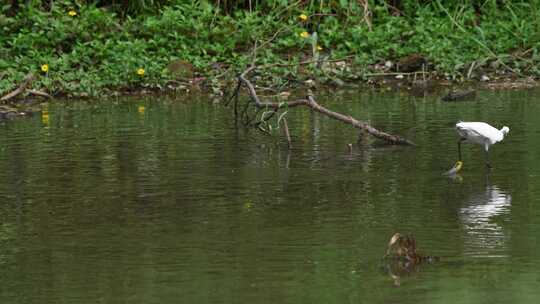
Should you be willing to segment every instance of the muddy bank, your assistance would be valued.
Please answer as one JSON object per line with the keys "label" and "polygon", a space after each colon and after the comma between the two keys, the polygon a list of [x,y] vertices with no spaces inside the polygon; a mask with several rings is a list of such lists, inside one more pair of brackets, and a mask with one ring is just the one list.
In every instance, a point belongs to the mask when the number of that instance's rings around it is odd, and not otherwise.
{"label": "muddy bank", "polygon": [[[394,62],[388,61],[373,65],[368,69],[357,67],[345,60],[322,61],[285,65],[281,64],[267,65],[280,68],[266,69],[263,65],[252,79],[256,89],[264,93],[264,97],[287,99],[297,91],[308,89],[322,93],[339,89],[351,89],[381,91],[400,91],[415,96],[439,95],[446,101],[458,101],[464,97],[471,97],[478,90],[528,89],[538,87],[540,83],[535,77],[529,76],[525,77],[500,70],[482,71],[467,79],[455,79],[435,71],[428,71],[427,68],[432,68],[427,60],[419,56],[414,56]],[[194,73],[192,76],[160,84],[143,82],[135,86],[105,88],[98,96],[103,97],[135,96],[203,93],[213,95],[212,100],[217,103],[231,89],[231,85],[236,81],[236,73],[226,67],[216,66],[217,76]],[[96,97],[83,94],[64,92],[49,93],[42,88],[34,88],[32,81],[42,76],[38,74],[29,74],[22,83],[13,85],[14,89],[0,97],[4,104],[25,104],[46,101],[51,98],[83,98]],[[5,114],[14,112],[11,110],[4,110]]]}

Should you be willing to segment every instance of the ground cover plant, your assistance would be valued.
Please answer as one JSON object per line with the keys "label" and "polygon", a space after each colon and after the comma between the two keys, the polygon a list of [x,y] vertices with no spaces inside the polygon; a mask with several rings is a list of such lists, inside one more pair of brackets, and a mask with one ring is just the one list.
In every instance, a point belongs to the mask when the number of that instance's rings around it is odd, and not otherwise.
{"label": "ground cover plant", "polygon": [[451,80],[479,79],[487,74],[520,77],[540,75],[540,4],[538,0],[518,1],[487,0],[483,1],[398,0],[318,1],[225,1],[149,0],[127,1],[27,1],[13,0],[0,7],[0,96],[10,92],[31,72],[37,76],[32,86],[53,95],[84,96],[105,95],[120,91],[147,88],[162,90],[205,82],[214,87],[233,77],[250,65],[335,60],[340,64],[323,70],[320,64],[296,66],[276,66],[265,71],[261,77],[276,87],[315,77],[323,80],[360,81],[374,73],[408,72],[423,71]]}

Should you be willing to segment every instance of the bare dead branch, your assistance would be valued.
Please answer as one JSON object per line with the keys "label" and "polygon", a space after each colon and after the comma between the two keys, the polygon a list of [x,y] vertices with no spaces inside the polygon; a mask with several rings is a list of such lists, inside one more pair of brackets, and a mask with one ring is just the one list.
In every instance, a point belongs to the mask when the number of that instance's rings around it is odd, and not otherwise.
{"label": "bare dead branch", "polygon": [[290,134],[286,118],[284,118],[282,119],[283,123],[284,131],[288,144],[289,149],[293,148],[292,147],[292,143]]}
{"label": "bare dead branch", "polygon": [[[255,69],[265,69],[273,67],[285,67],[292,66],[305,65],[315,63],[319,63],[319,60],[315,60],[311,59],[313,60],[308,60],[295,63],[280,63],[268,64],[259,66],[255,66],[249,67],[252,69],[247,69],[247,70],[242,73],[246,75],[248,74]],[[348,55],[350,56],[346,56],[339,59],[324,60],[324,62],[330,63],[331,62],[340,62],[354,57],[354,55]]]}
{"label": "bare dead branch", "polygon": [[414,72],[390,72],[382,73],[384,72],[378,73],[370,73],[362,74],[363,77],[375,77],[394,76],[402,75],[405,76],[411,75],[415,76],[418,74],[423,74],[421,75],[429,74],[429,72],[423,71],[418,71]]}
{"label": "bare dead branch", "polygon": [[[240,83],[247,89],[250,99],[246,104],[242,115],[247,115],[247,109],[252,104],[259,109],[263,108],[272,109],[273,113],[270,115],[263,117],[262,120],[266,121],[269,119],[280,110],[286,108],[290,108],[300,106],[306,106],[319,113],[332,118],[351,125],[354,127],[364,131],[375,137],[383,140],[389,143],[399,145],[415,145],[414,143],[402,137],[384,132],[377,129],[365,122],[337,112],[332,111],[322,106],[316,102],[314,97],[310,92],[305,99],[296,100],[284,102],[280,102],[262,101],[259,97],[254,86],[248,78],[248,74],[254,70],[277,66],[287,66],[290,64],[269,64],[257,67],[253,65],[248,68],[238,76],[238,82]],[[307,64],[314,61],[305,61],[297,64]],[[256,127],[263,130],[260,123],[256,123]]]}
{"label": "bare dead branch", "polygon": [[372,13],[369,7],[369,1],[367,0],[359,0],[360,5],[363,7],[364,14],[363,17],[364,21],[366,24],[370,32],[371,30],[372,32]]}
{"label": "bare dead branch", "polygon": [[229,103],[238,96],[240,88],[241,88],[241,83],[239,82],[238,81],[237,85],[231,94],[230,98],[228,95],[228,94],[227,90],[225,94],[224,93],[225,99],[225,104],[227,107]]}
{"label": "bare dead branch", "polygon": [[406,139],[399,136],[390,134],[379,130],[371,126],[365,122],[361,121],[355,119],[350,116],[346,116],[342,114],[329,110],[319,105],[315,100],[313,96],[308,95],[309,104],[308,105],[313,109],[325,115],[340,121],[350,124],[356,128],[361,129],[367,131],[371,135],[375,137],[386,141],[392,144],[405,145],[415,145],[414,143]]}
{"label": "bare dead branch", "polygon": [[[351,125],[356,128],[361,130],[375,137],[383,140],[389,143],[399,145],[415,145],[413,142],[405,138],[382,131],[375,128],[365,122],[337,112],[332,111],[322,106],[315,101],[315,98],[310,91],[306,98],[297,100],[280,102],[265,101],[261,100],[256,91],[255,87],[248,77],[248,74],[258,69],[263,69],[280,66],[281,67],[308,64],[317,62],[313,60],[309,60],[296,63],[288,64],[277,63],[258,66],[251,65],[238,76],[238,84],[235,90],[235,121],[237,120],[238,114],[237,106],[238,100],[238,95],[239,88],[243,85],[248,92],[250,99],[245,105],[241,115],[249,125],[256,127],[265,134],[269,132],[263,128],[261,124],[267,121],[282,109],[300,106],[306,106],[317,112],[329,117]],[[254,105],[259,110],[264,108],[272,110],[271,114],[264,117],[259,122],[252,124],[247,112],[250,105]],[[286,126],[287,140],[291,146],[290,135],[288,126]],[[325,62],[333,62],[347,60],[346,59],[328,60]],[[256,115],[261,112],[257,111]]]}
{"label": "bare dead branch", "polygon": [[309,19],[310,18],[317,16],[337,16],[337,14],[327,13],[316,13],[309,15]]}
{"label": "bare dead branch", "polygon": [[47,98],[52,98],[52,96],[45,92],[37,90],[28,90],[29,93],[33,95],[39,96]]}

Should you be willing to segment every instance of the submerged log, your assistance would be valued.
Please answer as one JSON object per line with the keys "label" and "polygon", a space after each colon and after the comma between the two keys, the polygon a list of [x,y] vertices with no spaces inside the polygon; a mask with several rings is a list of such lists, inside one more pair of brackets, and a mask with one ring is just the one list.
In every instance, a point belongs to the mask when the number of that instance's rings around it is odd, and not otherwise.
{"label": "submerged log", "polygon": [[14,118],[18,116],[18,112],[16,108],[14,108],[7,106],[0,106],[0,120],[9,119],[10,119]]}
{"label": "submerged log", "polygon": [[23,108],[13,107],[9,105],[0,105],[0,121],[5,120],[9,120],[21,117],[28,117],[32,116],[35,111],[31,108],[27,108],[27,109]]}

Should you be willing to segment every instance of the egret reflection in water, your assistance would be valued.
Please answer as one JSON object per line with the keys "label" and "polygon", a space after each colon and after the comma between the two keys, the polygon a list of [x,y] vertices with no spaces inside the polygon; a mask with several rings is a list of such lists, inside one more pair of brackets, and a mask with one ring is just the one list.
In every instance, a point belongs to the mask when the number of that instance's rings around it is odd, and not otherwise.
{"label": "egret reflection in water", "polygon": [[503,226],[500,223],[500,218],[509,214],[512,199],[510,194],[504,192],[495,185],[488,184],[483,192],[472,196],[464,207],[460,208],[459,213],[459,218],[465,231],[465,254],[469,255],[489,257],[505,255],[506,243],[509,236],[505,231]]}

